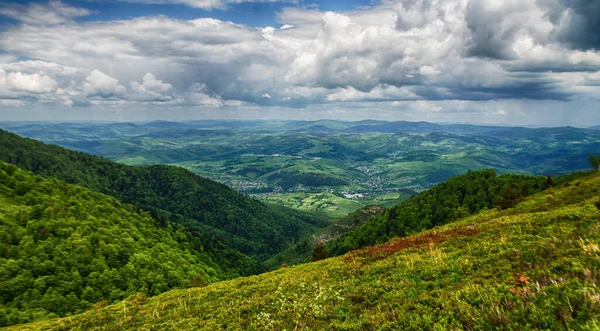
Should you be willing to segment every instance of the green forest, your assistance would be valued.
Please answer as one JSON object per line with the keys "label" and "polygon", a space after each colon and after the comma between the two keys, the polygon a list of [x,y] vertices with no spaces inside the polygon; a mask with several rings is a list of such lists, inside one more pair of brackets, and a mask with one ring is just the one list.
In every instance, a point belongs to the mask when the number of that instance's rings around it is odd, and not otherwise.
{"label": "green forest", "polygon": [[114,198],[54,179],[46,179],[21,170],[10,164],[0,163],[0,326],[9,325],[82,312],[96,305],[112,303],[123,299],[133,294],[156,295],[171,289],[206,285],[213,282],[240,276],[238,271],[215,262],[215,258],[224,258],[207,253],[201,245],[195,245],[191,234],[180,226],[170,223],[161,223],[152,218],[149,213],[140,211],[135,206],[123,203]]}

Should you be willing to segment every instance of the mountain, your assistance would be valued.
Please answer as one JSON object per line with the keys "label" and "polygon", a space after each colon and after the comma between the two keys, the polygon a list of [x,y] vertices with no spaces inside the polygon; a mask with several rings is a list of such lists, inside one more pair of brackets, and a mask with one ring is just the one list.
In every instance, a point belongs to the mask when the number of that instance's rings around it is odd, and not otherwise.
{"label": "mountain", "polygon": [[83,141],[92,141],[132,137],[156,131],[163,128],[149,125],[142,126],[131,123],[58,123],[40,123],[36,124],[28,124],[20,126],[1,126],[9,128],[13,132],[17,132],[23,136],[43,140],[47,142],[53,142],[58,141],[62,142]]}
{"label": "mountain", "polygon": [[600,130],[600,126],[592,126],[594,127],[590,127],[587,129],[594,130]]}
{"label": "mountain", "polygon": [[216,250],[200,242],[180,226],[154,220],[149,213],[140,211],[111,197],[51,178],[47,179],[19,169],[12,165],[0,162],[0,327],[30,321],[67,315],[84,311],[101,301],[108,303],[119,301],[133,294],[156,295],[171,289],[205,285],[220,280],[239,277],[236,267],[229,267],[221,259],[230,259],[231,264],[253,264],[248,257],[232,254],[222,257],[212,253]]}
{"label": "mountain", "polygon": [[[500,173],[519,173],[557,175],[589,168],[588,155],[600,151],[600,130],[590,130],[570,127],[548,128],[528,128],[418,122],[395,122],[373,121],[349,122],[328,121],[203,121],[184,123],[167,123],[93,124],[88,128],[75,128],[72,124],[40,126],[35,132],[21,127],[11,128],[16,133],[25,134],[49,143],[55,143],[67,148],[105,157],[118,162],[133,165],[168,164],[178,165],[241,191],[252,194],[269,192],[290,193],[307,190],[318,191],[367,193],[371,196],[386,194],[390,190],[409,188],[419,191],[468,171],[490,168]],[[52,140],[61,138],[53,132],[64,132],[64,140]],[[353,128],[361,128],[360,132],[352,132]],[[113,133],[120,137],[108,139]]]}
{"label": "mountain", "polygon": [[129,166],[113,162],[107,159],[65,149],[58,146],[48,145],[35,140],[22,138],[14,134],[0,130],[0,160],[47,177],[54,177],[69,183],[80,185],[95,191],[112,196],[124,202],[129,203],[179,224],[202,237],[214,237],[228,246],[260,261],[264,260],[277,253],[307,234],[315,232],[329,224],[328,220],[318,215],[305,213],[283,207],[267,205],[237,192],[226,186],[194,174],[180,167],[159,165],[151,166]]}
{"label": "mountain", "polygon": [[383,243],[396,236],[405,237],[433,227],[445,224],[451,221],[489,209],[511,207],[527,196],[547,188],[549,184],[547,178],[543,176],[519,175],[506,174],[498,176],[493,170],[471,171],[465,175],[454,177],[423,192],[394,207],[390,208],[332,241],[328,246],[330,253],[334,255],[339,255],[355,249]]}
{"label": "mountain", "polygon": [[528,197],[513,208],[501,210],[494,208],[406,238],[397,238],[378,246],[357,250],[343,256],[277,270],[256,276],[212,284],[206,287],[172,291],[149,299],[137,295],[117,304],[89,311],[80,315],[14,327],[28,330],[59,329],[114,330],[136,330],[141,328],[188,330],[241,329],[319,329],[370,330],[378,329],[401,330],[514,330],[529,329],[552,330],[595,330],[600,322],[600,307],[598,303],[600,220],[600,176],[594,173]]}

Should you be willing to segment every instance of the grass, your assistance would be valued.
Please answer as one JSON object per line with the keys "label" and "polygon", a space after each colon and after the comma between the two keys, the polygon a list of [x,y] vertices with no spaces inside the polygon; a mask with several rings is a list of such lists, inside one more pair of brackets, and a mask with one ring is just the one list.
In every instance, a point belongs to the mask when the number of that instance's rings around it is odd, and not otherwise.
{"label": "grass", "polygon": [[309,193],[297,192],[299,193],[274,194],[263,196],[258,196],[257,198],[262,201],[267,203],[278,204],[305,211],[309,211],[322,212],[333,218],[339,218],[349,214],[360,208],[365,206],[366,204],[360,201],[343,198],[327,192],[313,193]]}
{"label": "grass", "polygon": [[228,329],[251,330],[317,330],[324,329],[347,330],[523,330],[534,329],[557,330],[591,330],[600,328],[600,283],[600,176],[594,174],[530,197],[514,208],[501,211],[491,210],[408,238],[396,239],[384,245],[352,252],[340,257],[281,269],[260,275],[216,283],[205,287],[171,291],[153,298],[134,296],[118,304],[97,308],[81,315],[13,327],[22,330],[138,330],[213,330]]}

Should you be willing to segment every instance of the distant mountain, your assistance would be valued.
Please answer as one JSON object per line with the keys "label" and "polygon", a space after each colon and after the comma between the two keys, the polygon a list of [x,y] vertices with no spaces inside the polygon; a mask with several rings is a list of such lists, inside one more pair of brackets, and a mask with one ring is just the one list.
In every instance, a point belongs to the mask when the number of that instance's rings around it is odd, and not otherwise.
{"label": "distant mountain", "polygon": [[592,126],[594,127],[589,127],[590,130],[600,130],[600,126]]}
{"label": "distant mountain", "polygon": [[165,121],[153,121],[151,122],[144,123],[140,126],[145,126],[154,128],[167,129],[192,128],[193,126],[186,123],[179,122]]}
{"label": "distant mountain", "polygon": [[153,166],[129,166],[113,162],[107,159],[68,150],[58,146],[48,145],[35,140],[22,138],[14,134],[0,130],[0,161],[11,163],[42,176],[53,177],[115,197],[122,201],[133,204],[184,226],[189,230],[203,236],[211,236],[231,247],[260,261],[266,259],[282,250],[303,236],[326,226],[329,222],[323,217],[305,213],[283,207],[266,205],[237,192],[226,186],[194,174],[180,167],[159,165]]}
{"label": "distant mountain", "polygon": [[9,130],[24,136],[50,142],[91,141],[124,138],[137,136],[156,131],[158,129],[149,125],[142,126],[131,123],[112,123],[108,124],[86,123],[72,123],[50,124],[35,124],[12,127]]}
{"label": "distant mountain", "polygon": [[353,251],[343,256],[277,270],[259,275],[187,290],[175,290],[153,298],[135,297],[107,307],[94,309],[80,315],[17,326],[10,330],[134,330],[145,329],[168,330],[213,330],[217,329],[250,330],[374,330],[378,329],[397,330],[593,330],[600,323],[597,286],[599,271],[600,214],[599,207],[600,175],[590,175],[529,197],[515,207],[504,210],[494,209],[403,238],[395,238],[381,245]]}
{"label": "distant mountain", "polygon": [[557,175],[589,168],[588,155],[600,153],[600,131],[569,127],[549,128],[533,128],[397,121],[391,122],[369,120],[356,122],[324,120],[314,121],[241,121],[208,120],[185,122],[152,122],[147,127],[145,123],[91,124],[57,124],[36,126],[35,130],[16,127],[14,131],[46,142],[131,165],[175,164],[244,192],[257,193],[284,191],[332,189],[336,191],[375,192],[380,195],[383,189],[406,187],[420,190],[470,170],[491,168],[500,173],[527,173]]}

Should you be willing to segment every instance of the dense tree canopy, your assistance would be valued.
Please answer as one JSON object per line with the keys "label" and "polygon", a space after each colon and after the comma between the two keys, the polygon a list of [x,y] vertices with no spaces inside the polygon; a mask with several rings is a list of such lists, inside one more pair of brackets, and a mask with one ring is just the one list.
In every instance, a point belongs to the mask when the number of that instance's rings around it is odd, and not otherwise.
{"label": "dense tree canopy", "polygon": [[[173,288],[184,288],[239,276],[237,272],[216,262],[209,249],[196,245],[189,232],[178,225],[158,222],[146,212],[139,212],[136,207],[122,203],[114,198],[54,179],[46,179],[21,170],[10,164],[0,163],[0,326],[20,323],[51,316],[62,316],[83,311],[99,301],[115,302],[135,293],[155,295]],[[238,257],[232,257],[241,264],[250,262]]]}

